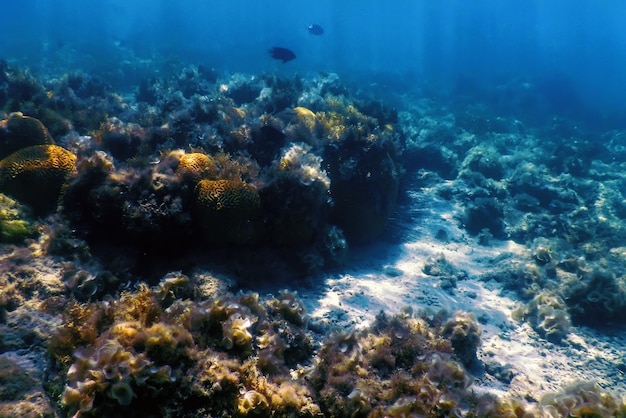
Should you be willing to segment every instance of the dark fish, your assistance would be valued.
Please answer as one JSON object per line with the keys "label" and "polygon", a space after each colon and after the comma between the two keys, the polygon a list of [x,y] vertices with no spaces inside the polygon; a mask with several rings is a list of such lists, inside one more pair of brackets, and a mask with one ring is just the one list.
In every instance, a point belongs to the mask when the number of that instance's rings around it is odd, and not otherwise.
{"label": "dark fish", "polygon": [[292,60],[296,58],[296,56],[294,52],[286,48],[280,47],[274,47],[269,50],[269,53],[273,59],[281,60],[284,64],[285,63]]}
{"label": "dark fish", "polygon": [[324,30],[320,25],[316,24],[312,24],[307,27],[307,28],[310,34],[318,36],[322,35],[324,32]]}

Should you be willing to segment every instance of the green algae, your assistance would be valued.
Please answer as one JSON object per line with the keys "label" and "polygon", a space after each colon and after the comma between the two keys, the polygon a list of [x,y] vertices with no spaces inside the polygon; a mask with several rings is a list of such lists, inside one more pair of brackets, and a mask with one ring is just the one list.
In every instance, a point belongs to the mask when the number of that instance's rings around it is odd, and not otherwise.
{"label": "green algae", "polygon": [[27,210],[17,202],[6,195],[0,194],[0,243],[20,243],[34,234],[34,229],[32,224],[28,219]]}

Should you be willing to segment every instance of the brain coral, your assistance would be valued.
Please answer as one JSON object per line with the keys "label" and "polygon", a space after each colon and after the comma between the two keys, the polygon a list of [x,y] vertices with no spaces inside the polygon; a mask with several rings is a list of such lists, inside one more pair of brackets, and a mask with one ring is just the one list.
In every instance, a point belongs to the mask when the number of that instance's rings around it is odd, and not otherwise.
{"label": "brain coral", "polygon": [[216,173],[216,164],[211,156],[198,152],[185,154],[180,157],[179,165],[176,172],[186,181],[195,183],[203,179],[210,179],[215,177]]}
{"label": "brain coral", "polygon": [[76,170],[76,155],[61,147],[54,145],[35,145],[17,151],[0,161],[0,191],[10,195],[23,202],[30,205],[37,212],[44,212],[55,207],[59,195],[68,175]]}
{"label": "brain coral", "polygon": [[54,141],[43,124],[38,119],[24,115],[20,112],[10,113],[9,118],[0,121],[0,159],[5,157],[23,148],[36,145],[54,144]]}
{"label": "brain coral", "polygon": [[213,243],[245,243],[254,238],[254,225],[253,221],[260,207],[260,198],[256,188],[241,181],[235,180],[213,180],[203,179],[196,185],[196,219],[200,226],[203,237],[206,241]]}

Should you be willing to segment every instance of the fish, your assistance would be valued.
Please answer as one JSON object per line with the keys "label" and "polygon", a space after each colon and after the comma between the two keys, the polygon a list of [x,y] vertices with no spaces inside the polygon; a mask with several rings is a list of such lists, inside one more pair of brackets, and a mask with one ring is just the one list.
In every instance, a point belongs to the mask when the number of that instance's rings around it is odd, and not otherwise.
{"label": "fish", "polygon": [[316,24],[312,24],[307,27],[307,28],[310,34],[318,36],[322,35],[324,32],[324,30],[320,25]]}
{"label": "fish", "polygon": [[286,48],[280,47],[274,47],[269,50],[269,53],[273,59],[281,60],[284,64],[285,63],[292,60],[296,58],[296,56],[294,52]]}

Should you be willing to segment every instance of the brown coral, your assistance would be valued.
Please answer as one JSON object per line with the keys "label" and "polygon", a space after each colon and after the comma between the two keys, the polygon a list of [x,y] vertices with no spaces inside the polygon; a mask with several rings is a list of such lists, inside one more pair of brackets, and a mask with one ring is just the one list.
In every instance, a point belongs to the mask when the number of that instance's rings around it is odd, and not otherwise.
{"label": "brown coral", "polygon": [[68,176],[76,170],[76,162],[77,158],[75,154],[61,147],[54,145],[36,145],[19,150],[0,161],[0,191],[10,195],[23,202],[31,205],[36,212],[44,212],[55,207],[62,188]]}
{"label": "brown coral", "polygon": [[241,244],[251,241],[255,235],[255,229],[254,220],[260,207],[260,198],[256,188],[241,181],[233,180],[205,180],[200,181],[196,187],[197,219],[205,240],[212,243],[232,243]]}
{"label": "brown coral", "polygon": [[10,113],[9,118],[0,121],[0,159],[5,157],[23,148],[36,145],[54,144],[54,141],[45,126],[38,119],[24,115],[20,112]]}

